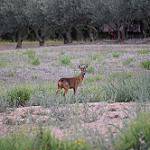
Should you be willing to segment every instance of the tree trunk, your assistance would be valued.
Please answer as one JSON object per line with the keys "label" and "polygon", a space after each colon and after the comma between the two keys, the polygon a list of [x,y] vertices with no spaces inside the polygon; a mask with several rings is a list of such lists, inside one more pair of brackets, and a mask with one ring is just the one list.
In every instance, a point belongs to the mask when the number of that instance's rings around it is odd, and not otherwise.
{"label": "tree trunk", "polygon": [[64,35],[64,44],[71,43],[72,43],[71,31],[71,27],[66,27],[65,25],[66,31],[66,33]]}
{"label": "tree trunk", "polygon": [[43,46],[45,42],[45,38],[40,36],[38,32],[38,29],[33,27],[34,32],[38,41],[39,41],[39,45],[42,46]]}
{"label": "tree trunk", "polygon": [[[87,24],[86,26],[89,28],[89,35],[90,41],[94,41],[95,40],[97,36],[96,35],[97,35],[97,31],[95,27],[92,26]],[[95,37],[94,35],[95,34]]]}
{"label": "tree trunk", "polygon": [[22,48],[22,41],[27,38],[28,34],[28,28],[24,28],[26,29],[20,29],[18,30],[17,43],[16,50],[18,48]]}
{"label": "tree trunk", "polygon": [[22,32],[19,28],[17,40],[17,44],[16,49],[21,48],[22,48]]}
{"label": "tree trunk", "polygon": [[94,36],[92,30],[93,29],[89,29],[89,37],[91,42],[95,41],[94,40]]}

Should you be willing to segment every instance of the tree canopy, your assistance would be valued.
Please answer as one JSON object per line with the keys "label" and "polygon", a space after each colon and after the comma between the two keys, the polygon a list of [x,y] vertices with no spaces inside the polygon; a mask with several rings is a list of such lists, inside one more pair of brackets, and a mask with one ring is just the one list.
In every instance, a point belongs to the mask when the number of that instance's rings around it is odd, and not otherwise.
{"label": "tree canopy", "polygon": [[92,41],[97,38],[98,32],[100,30],[102,30],[103,25],[106,24],[115,29],[119,40],[120,38],[120,28],[122,25],[125,27],[133,22],[138,22],[143,28],[143,35],[144,33],[144,29],[150,25],[150,0],[89,0],[32,0],[0,0],[0,36],[10,33],[14,33],[17,34],[17,47],[21,47],[22,40],[24,40],[31,30],[34,31],[35,35],[41,46],[43,45],[45,40],[48,35],[52,32],[57,39],[56,33],[63,38],[65,43],[71,43],[73,38],[72,33],[76,30],[76,35],[79,39],[86,35]]}

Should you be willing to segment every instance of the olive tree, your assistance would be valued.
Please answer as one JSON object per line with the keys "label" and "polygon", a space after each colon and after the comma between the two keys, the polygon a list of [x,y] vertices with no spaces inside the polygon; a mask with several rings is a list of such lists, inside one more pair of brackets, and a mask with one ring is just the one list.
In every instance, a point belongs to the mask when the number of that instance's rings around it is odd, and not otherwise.
{"label": "olive tree", "polygon": [[4,34],[8,33],[17,32],[17,44],[16,48],[20,48],[22,46],[22,42],[26,37],[28,29],[28,22],[24,14],[25,10],[24,11],[25,7],[24,8],[26,1],[27,0],[4,0],[6,1],[2,1],[0,7],[1,11],[0,12],[1,19],[0,26],[1,27],[0,32],[1,35]]}

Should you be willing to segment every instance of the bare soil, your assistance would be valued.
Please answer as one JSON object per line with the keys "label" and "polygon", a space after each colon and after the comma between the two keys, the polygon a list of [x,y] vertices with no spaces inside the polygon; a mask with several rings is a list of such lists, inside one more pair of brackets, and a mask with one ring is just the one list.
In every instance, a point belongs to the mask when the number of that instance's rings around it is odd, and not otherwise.
{"label": "bare soil", "polygon": [[[92,42],[74,42],[70,44],[65,44],[68,45],[96,45],[94,44],[99,45],[106,45],[121,44],[119,45],[128,44],[150,44],[150,38],[144,38],[142,39],[132,39],[117,41],[119,40],[99,40]],[[0,44],[0,50],[15,50],[16,48],[16,43],[10,43],[6,45],[5,42],[4,44]],[[22,44],[22,49],[38,48],[40,47],[39,44],[33,44],[35,43],[31,44],[32,43],[28,44],[30,43],[26,44]],[[64,46],[64,44],[60,43],[59,44],[54,42],[53,44],[48,42],[45,42],[45,45],[40,48],[46,48],[50,46]]]}
{"label": "bare soil", "polygon": [[[62,138],[66,132],[66,129],[62,128],[59,126],[52,124],[54,125],[48,125],[49,121],[53,118],[50,119],[50,115],[51,111],[49,108],[43,108],[40,106],[33,106],[31,107],[24,107],[13,109],[9,108],[6,112],[0,113],[0,135],[4,135],[8,132],[12,132],[17,129],[18,130],[26,129],[26,131],[33,128],[37,128],[37,122],[41,121],[43,127],[50,129],[52,133],[54,133],[56,137]],[[96,120],[92,120],[88,122],[81,121],[79,127],[80,125],[80,127],[79,131],[86,127],[90,127],[92,130],[96,129],[100,131],[104,136],[107,132],[106,127],[106,123],[122,127],[122,121],[128,120],[131,116],[131,111],[130,111],[132,108],[132,112],[136,107],[136,103],[131,102],[129,103],[114,103],[99,102],[95,103],[88,103],[89,109],[92,112],[94,107],[95,111],[98,107],[102,110],[98,112]],[[78,109],[78,110],[82,110],[78,114],[82,121],[83,115],[83,104],[79,104]],[[73,124],[70,124],[69,129],[68,127],[69,134],[74,134]],[[72,106],[72,111],[74,108],[74,104],[68,104]],[[116,132],[112,126],[112,130],[114,133]],[[34,121],[30,122],[31,117]],[[27,124],[26,125],[26,126],[23,125]]]}

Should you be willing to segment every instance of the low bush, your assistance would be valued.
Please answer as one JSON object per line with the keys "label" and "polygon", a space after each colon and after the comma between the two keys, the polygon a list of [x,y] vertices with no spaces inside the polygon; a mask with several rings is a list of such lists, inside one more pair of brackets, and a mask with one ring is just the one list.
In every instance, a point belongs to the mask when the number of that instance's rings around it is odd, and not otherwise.
{"label": "low bush", "polygon": [[113,57],[119,57],[121,55],[117,53],[115,53],[114,52]]}
{"label": "low bush", "polygon": [[146,61],[144,61],[140,62],[140,65],[144,68],[150,70],[150,61],[148,60]]}
{"label": "low bush", "polygon": [[24,106],[25,105],[28,100],[29,102],[29,100],[31,96],[32,91],[30,87],[26,85],[15,85],[14,87],[10,87],[8,91],[5,93],[4,97],[9,100],[9,105],[13,106],[13,105],[17,106],[20,105]]}
{"label": "low bush", "polygon": [[35,135],[28,135],[24,133],[13,134],[12,136],[7,136],[3,138],[0,138],[0,149],[3,150],[24,150],[26,149],[31,150],[35,149],[36,150],[89,150],[91,149],[90,146],[85,140],[79,139],[75,141],[61,140],[58,139],[51,135],[50,131],[42,131],[42,129],[40,129],[40,131]]}
{"label": "low bush", "polygon": [[7,66],[8,62],[7,60],[0,60],[0,69]]}
{"label": "low bush", "polygon": [[148,54],[150,51],[149,49],[146,49],[142,50],[138,50],[137,52],[138,56],[140,54]]}
{"label": "low bush", "polygon": [[149,150],[150,148],[150,120],[149,115],[150,117],[150,112],[140,112],[127,126],[128,127],[123,128],[119,134],[118,133],[117,138],[116,140],[112,139],[114,141],[112,142],[115,150],[127,150],[131,149],[136,150]]}
{"label": "low bush", "polygon": [[86,69],[86,72],[90,73],[94,73],[94,67],[90,66]]}
{"label": "low bush", "polygon": [[105,93],[105,100],[109,100],[117,102],[122,102],[137,101],[149,101],[150,97],[150,76],[148,75],[144,75],[146,76],[143,76],[138,79],[127,78],[121,77],[117,77],[114,81],[112,80],[107,83],[108,84],[103,85],[103,90]]}
{"label": "low bush", "polygon": [[60,60],[62,64],[69,64],[71,61],[69,57],[67,56],[63,56]]}
{"label": "low bush", "polygon": [[30,62],[32,63],[30,64],[35,65],[40,65],[40,63],[39,58],[36,58]]}
{"label": "low bush", "polygon": [[130,58],[121,63],[124,65],[127,65],[131,63],[133,60],[133,58]]}
{"label": "low bush", "polygon": [[34,59],[35,57],[35,51],[33,50],[28,50],[22,54],[27,55],[28,55],[29,60],[30,59]]}

